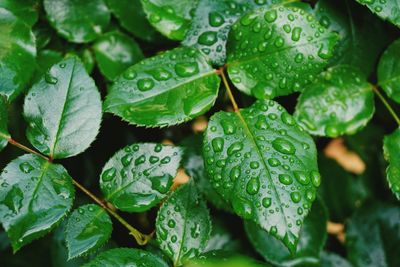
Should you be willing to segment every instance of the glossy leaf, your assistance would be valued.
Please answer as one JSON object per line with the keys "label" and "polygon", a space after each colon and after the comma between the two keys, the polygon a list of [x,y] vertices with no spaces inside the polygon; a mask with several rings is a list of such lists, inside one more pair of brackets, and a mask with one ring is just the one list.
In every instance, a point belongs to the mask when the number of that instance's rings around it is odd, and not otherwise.
{"label": "glossy leaf", "polygon": [[25,98],[24,109],[24,119],[28,122],[27,135],[28,140],[41,152],[53,158],[66,158],[80,153],[87,149],[94,140],[100,127],[101,117],[101,102],[100,95],[94,82],[88,75],[79,59],[72,57],[60,62],[52,66],[50,70],[32,87]]}
{"label": "glossy leaf", "polygon": [[53,164],[35,155],[24,155],[10,162],[0,175],[0,219],[7,234],[10,239],[14,252],[18,251],[21,247],[44,235],[54,228],[57,223],[64,217],[70,209],[72,205],[74,197],[74,190],[71,178],[63,166],[57,164]]}
{"label": "glossy leaf", "polygon": [[334,253],[328,252],[322,252],[321,257],[321,267],[353,267],[347,260],[338,255]]}
{"label": "glossy leaf", "polygon": [[156,30],[149,23],[143,10],[142,4],[140,0],[130,1],[132,0],[105,0],[110,10],[118,19],[120,23],[125,29],[131,33],[136,37],[146,41],[151,42],[158,40],[160,37]]}
{"label": "glossy leaf", "polygon": [[313,16],[303,10],[296,7],[286,7],[277,5],[269,8],[260,8],[246,14],[232,26],[227,44],[228,62],[228,73],[235,86],[241,91],[261,99],[287,95],[295,91],[302,91],[304,86],[313,81],[316,75],[320,73],[328,63],[333,54],[338,37],[336,33],[329,32],[316,21]]}
{"label": "glossy leaf", "polygon": [[398,1],[396,0],[382,0],[378,1],[372,0],[355,0],[358,2],[363,5],[367,6],[371,11],[384,20],[386,20],[390,22],[398,27],[400,27],[400,6]]}
{"label": "glossy leaf", "polygon": [[241,217],[255,222],[272,235],[283,241],[290,251],[295,251],[302,223],[307,215],[316,196],[316,188],[320,183],[320,176],[318,172],[315,146],[311,137],[298,126],[292,116],[287,113],[280,104],[272,101],[258,101],[250,107],[236,112],[220,112],[211,117],[205,136],[203,148],[207,170],[213,186],[222,197],[232,205],[235,212]]}
{"label": "glossy leaf", "polygon": [[38,0],[0,0],[0,7],[6,9],[10,11],[16,16],[26,23],[27,25],[31,26],[35,24],[38,19],[38,16],[39,4]]}
{"label": "glossy leaf", "polygon": [[389,46],[387,50],[383,53],[378,66],[378,82],[388,96],[392,98],[396,102],[400,103],[400,43],[400,39],[398,39]]}
{"label": "glossy leaf", "polygon": [[106,200],[110,202],[116,207],[121,210],[131,212],[141,212],[149,209],[159,203],[162,199],[166,197],[169,191],[181,160],[181,148],[157,144],[143,143],[145,144],[136,144],[126,147],[115,154],[105,165],[102,172],[100,182],[100,186]]}
{"label": "glossy leaf", "polygon": [[44,49],[44,50],[39,51],[37,56],[36,63],[37,64],[33,79],[34,82],[38,82],[43,75],[49,70],[51,66],[57,63],[63,59],[63,57],[62,53],[57,51]]}
{"label": "glossy leaf", "polygon": [[172,259],[174,266],[178,266],[188,259],[196,257],[203,251],[210,237],[211,229],[211,224],[209,212],[204,201],[203,201],[198,193],[194,183],[191,181],[176,190],[163,204],[158,213],[156,221],[156,235],[161,249]]}
{"label": "glossy leaf", "polygon": [[130,37],[122,33],[118,32],[111,32],[104,35],[97,40],[93,46],[97,63],[101,72],[104,76],[110,80],[112,80],[120,74],[129,67],[134,64],[143,59],[143,55],[141,50],[137,43]]}
{"label": "glossy leaf", "polygon": [[393,206],[374,201],[374,203],[368,203],[356,212],[347,225],[346,230],[346,245],[348,258],[354,267],[373,267],[380,266],[384,267],[395,266],[400,266],[400,259],[398,256],[398,252],[400,236],[399,228],[400,226],[400,208],[397,206]]}
{"label": "glossy leaf", "polygon": [[392,191],[394,193],[398,200],[400,200],[400,128],[396,130],[391,134],[384,137],[384,142],[384,146],[383,146],[385,158],[389,163],[389,165],[386,171],[387,176],[387,180]]}
{"label": "glossy leaf", "polygon": [[182,123],[202,114],[208,110],[214,103],[217,97],[220,80],[215,71],[210,65],[206,58],[198,50],[191,48],[178,48],[154,57],[146,59],[135,65],[129,68],[121,75],[117,78],[108,95],[104,104],[104,109],[108,112],[110,112],[133,124],[151,127],[160,127]]}
{"label": "glossy leaf", "polygon": [[78,43],[84,43],[92,41],[101,34],[106,26],[108,26],[110,19],[110,13],[103,0],[76,1],[72,0],[59,0],[55,1],[51,0],[44,0],[43,3],[48,19],[51,24],[61,36],[67,39],[68,41]]}
{"label": "glossy leaf", "polygon": [[321,201],[317,200],[313,206],[310,213],[306,218],[300,232],[300,237],[296,252],[292,254],[287,250],[281,242],[269,234],[251,221],[246,221],[245,226],[246,232],[249,239],[256,251],[267,261],[278,266],[313,266],[318,265],[321,251],[327,238],[326,227],[328,215],[325,207]]}
{"label": "glossy leaf", "polygon": [[329,69],[325,72],[321,74],[313,84],[309,85],[299,97],[294,116],[300,125],[311,134],[322,136],[335,137],[346,134],[353,134],[363,128],[369,121],[372,117],[375,110],[374,101],[374,93],[371,85],[363,79],[363,74],[350,66],[341,65]]}
{"label": "glossy leaf", "polygon": [[111,236],[112,228],[112,222],[106,211],[98,205],[89,204],[77,208],[70,216],[66,228],[66,242],[68,249],[68,255],[69,259],[84,255],[93,251],[104,245]]}
{"label": "glossy leaf", "polygon": [[125,248],[116,248],[104,252],[100,254],[94,259],[81,267],[106,267],[129,266],[135,266],[158,267],[168,267],[168,265],[156,256],[148,252],[141,250],[137,249]]}
{"label": "glossy leaf", "polygon": [[230,232],[229,226],[232,224],[228,221],[227,221],[225,216],[221,217],[222,218],[216,217],[212,217],[212,230],[211,235],[204,250],[204,252],[219,250],[228,251],[240,251],[241,246],[240,245],[240,240],[235,238],[234,233],[236,232]]}
{"label": "glossy leaf", "polygon": [[152,25],[162,34],[170,39],[175,40],[183,40],[189,28],[190,23],[192,18],[192,10],[196,7],[198,0],[141,0],[142,5],[144,10],[151,25]]}
{"label": "glossy leaf", "polygon": [[25,88],[34,70],[34,59],[36,55],[35,39],[33,34],[28,26],[9,11],[0,7],[0,38],[1,42],[0,51],[0,93],[11,100],[15,99]]}
{"label": "glossy leaf", "polygon": [[10,137],[10,135],[8,131],[8,106],[7,102],[3,96],[1,94],[0,96],[0,151],[7,145],[8,141],[7,141]]}

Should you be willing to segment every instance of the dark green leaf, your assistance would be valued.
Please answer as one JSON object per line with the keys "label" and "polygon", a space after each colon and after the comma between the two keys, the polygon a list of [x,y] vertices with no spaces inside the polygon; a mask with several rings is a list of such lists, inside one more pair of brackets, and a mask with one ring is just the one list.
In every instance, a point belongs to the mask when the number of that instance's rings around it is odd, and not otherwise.
{"label": "dark green leaf", "polygon": [[91,73],[95,65],[95,61],[94,56],[90,50],[88,49],[84,49],[82,50],[72,50],[68,52],[65,56],[65,58],[74,57],[79,57],[82,62],[87,73]]}
{"label": "dark green leaf", "polygon": [[321,267],[352,267],[352,266],[347,260],[336,254],[335,253],[327,252],[323,251],[321,255]]}
{"label": "dark green leaf", "polygon": [[34,36],[29,27],[23,22],[6,9],[0,8],[0,38],[1,42],[0,49],[0,94],[5,95],[8,99],[13,100],[20,93],[24,90],[24,86],[28,83],[30,78],[33,73],[35,65],[34,60],[36,53],[35,41]]}
{"label": "dark green leaf", "polygon": [[387,173],[387,180],[392,191],[400,201],[400,128],[396,130],[391,134],[384,137],[384,142],[384,146],[383,146],[385,158],[389,163],[386,173]]}
{"label": "dark green leaf", "polygon": [[329,69],[320,75],[313,84],[309,85],[299,97],[294,116],[300,125],[311,134],[322,136],[335,137],[346,134],[354,134],[365,126],[372,117],[375,110],[374,101],[374,93],[371,85],[363,79],[363,74],[350,66],[340,65]]}
{"label": "dark green leaf", "polygon": [[170,39],[175,40],[183,40],[189,28],[192,17],[192,10],[196,7],[198,0],[141,0],[142,5],[144,10],[151,25],[152,25],[161,33]]}
{"label": "dark green leaf", "polygon": [[206,247],[205,246],[204,252],[212,251],[216,250],[233,251],[239,251],[240,245],[240,240],[236,239],[233,235],[234,234],[229,231],[229,227],[232,226],[229,221],[224,221],[225,217],[221,217],[221,219],[217,217],[212,217],[212,230],[211,235]]}
{"label": "dark green leaf", "polygon": [[84,255],[93,251],[104,245],[111,236],[112,228],[112,222],[106,211],[98,205],[88,204],[78,208],[70,215],[66,228],[66,241],[68,249],[68,255],[69,259]]}
{"label": "dark green leaf", "polygon": [[63,57],[62,53],[57,51],[51,50],[42,50],[38,52],[36,62],[37,65],[33,80],[35,82],[39,81],[42,76],[48,71],[51,66],[57,63],[63,59]]}
{"label": "dark green leaf", "polygon": [[10,11],[16,16],[22,20],[28,25],[31,26],[35,24],[38,19],[38,16],[39,4],[38,0],[0,0],[0,7],[4,8]]}
{"label": "dark green leaf", "polygon": [[6,99],[1,94],[0,97],[0,151],[7,145],[8,141],[7,141],[10,137],[10,135],[8,131],[8,105]]}
{"label": "dark green leaf", "polygon": [[362,208],[357,211],[349,222],[346,228],[346,245],[349,259],[355,267],[389,267],[400,266],[400,259],[398,251],[400,244],[400,207],[396,206],[392,206],[375,201],[374,203],[367,203]]}
{"label": "dark green leaf", "polygon": [[224,251],[218,250],[214,250],[201,255],[197,258],[191,260],[185,264],[185,267],[270,267],[271,265],[264,263],[258,262],[251,258],[245,256],[232,254],[233,253],[228,253]]}
{"label": "dark green leaf", "polygon": [[94,140],[100,127],[101,117],[101,102],[100,95],[94,82],[88,75],[79,59],[72,57],[62,61],[55,65],[46,73],[42,79],[31,88],[25,99],[24,110],[24,114],[25,118],[28,123],[27,133],[27,137],[34,147],[43,153],[53,158],[66,158],[80,153],[87,149]]}
{"label": "dark green leaf", "polygon": [[93,46],[94,51],[95,55],[99,68],[103,75],[111,81],[129,67],[134,64],[143,59],[144,57],[140,48],[134,40],[130,37],[122,33],[118,32],[109,32],[98,39]]}
{"label": "dark green leaf", "polygon": [[123,248],[117,248],[106,251],[100,254],[94,259],[81,267],[112,267],[135,266],[158,267],[168,267],[168,265],[156,256],[148,252],[141,250],[137,249]]}
{"label": "dark green leaf", "polygon": [[371,11],[381,18],[388,21],[397,26],[400,27],[400,5],[398,1],[399,0],[378,0],[380,1],[374,0],[355,0],[358,2],[363,5],[367,6]]}
{"label": "dark green leaf", "polygon": [[318,265],[321,251],[327,238],[326,227],[328,215],[325,207],[321,201],[317,200],[314,204],[309,214],[304,221],[304,224],[301,229],[299,243],[295,253],[291,254],[280,241],[275,238],[262,229],[252,221],[246,221],[245,226],[246,232],[249,239],[254,247],[265,260],[273,264],[280,266],[313,266]]}
{"label": "dark green leaf", "polygon": [[172,260],[175,266],[180,265],[188,259],[196,257],[204,250],[210,237],[211,229],[211,224],[209,212],[204,201],[203,201],[198,193],[194,183],[191,181],[176,190],[164,203],[160,209],[156,221],[156,235],[161,248]]}
{"label": "dark green leaf", "polygon": [[198,50],[186,47],[172,50],[152,58],[146,59],[135,65],[129,68],[117,79],[111,88],[104,105],[105,110],[121,117],[125,120],[133,124],[142,125],[150,127],[160,127],[182,123],[202,114],[208,110],[214,103],[217,97],[220,80],[218,76],[205,57]]}
{"label": "dark green leaf", "polygon": [[378,66],[378,79],[379,85],[383,88],[387,95],[400,104],[400,39],[398,39],[389,46],[387,50],[383,53]]}
{"label": "dark green leaf", "polygon": [[282,106],[273,101],[257,101],[252,107],[235,112],[219,112],[212,117],[209,123],[205,137],[203,149],[206,163],[206,167],[213,186],[222,196],[225,200],[232,204],[234,211],[243,218],[251,220],[276,237],[284,242],[291,251],[295,250],[303,220],[307,215],[316,196],[316,189],[320,183],[320,176],[318,171],[315,145],[311,137],[298,126],[292,116],[284,110]]}
{"label": "dark green leaf", "polygon": [[181,148],[157,144],[143,143],[145,144],[136,144],[126,147],[115,154],[105,165],[102,172],[100,182],[100,186],[105,198],[120,210],[131,212],[141,212],[149,209],[157,204],[166,196],[169,191],[181,160]]}
{"label": "dark green leaf", "polygon": [[328,63],[333,54],[338,37],[336,33],[329,32],[316,21],[313,16],[303,10],[296,7],[285,7],[280,5],[269,8],[260,8],[248,13],[232,26],[227,44],[228,62],[228,74],[237,88],[243,92],[261,99],[266,98],[273,98],[277,96],[287,95],[295,91],[301,91],[305,85],[313,81],[316,75],[320,73]]}
{"label": "dark green leaf", "polygon": [[43,5],[50,23],[56,29],[59,34],[71,42],[80,43],[85,43],[93,40],[102,33],[105,27],[108,26],[110,18],[110,14],[108,9],[103,0],[78,1],[70,0],[59,0],[55,1],[51,0],[44,0]]}
{"label": "dark green leaf", "polygon": [[54,228],[57,223],[63,218],[70,209],[72,205],[74,197],[74,189],[72,184],[72,180],[63,166],[57,164],[53,164],[35,155],[24,155],[12,161],[2,172],[0,180],[0,219],[11,241],[14,252],[18,251],[21,247],[44,235]]}

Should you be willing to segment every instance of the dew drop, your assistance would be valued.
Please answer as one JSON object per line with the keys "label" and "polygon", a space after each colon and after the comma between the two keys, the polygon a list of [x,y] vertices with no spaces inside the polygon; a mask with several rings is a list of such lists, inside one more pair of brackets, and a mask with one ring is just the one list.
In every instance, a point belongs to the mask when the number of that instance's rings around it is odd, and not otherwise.
{"label": "dew drop", "polygon": [[248,181],[248,182],[246,186],[246,190],[248,194],[253,195],[259,192],[260,186],[260,182],[258,178],[254,177]]}
{"label": "dew drop", "polygon": [[177,63],[175,66],[175,71],[178,76],[183,77],[190,77],[198,73],[199,73],[199,68],[197,63],[195,62],[185,62],[181,63]]}
{"label": "dew drop", "polygon": [[105,182],[107,182],[111,180],[115,177],[116,173],[116,169],[113,167],[112,167],[108,169],[102,174],[102,180]]}
{"label": "dew drop", "polygon": [[25,173],[29,173],[34,169],[32,165],[28,162],[24,162],[20,164],[19,167],[21,171]]}
{"label": "dew drop", "polygon": [[273,148],[279,152],[285,154],[290,154],[290,155],[294,154],[296,150],[293,144],[290,142],[282,138],[276,138],[272,143]]}
{"label": "dew drop", "polygon": [[144,79],[139,79],[137,82],[137,86],[140,91],[146,91],[151,90],[154,86],[154,81],[152,79],[148,78],[142,78]]}

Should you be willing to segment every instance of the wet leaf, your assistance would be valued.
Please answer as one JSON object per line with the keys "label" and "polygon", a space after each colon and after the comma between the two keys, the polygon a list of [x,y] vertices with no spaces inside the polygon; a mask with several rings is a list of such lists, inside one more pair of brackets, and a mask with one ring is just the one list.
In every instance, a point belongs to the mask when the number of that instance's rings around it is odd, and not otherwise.
{"label": "wet leaf", "polygon": [[63,59],[63,57],[62,53],[57,51],[44,49],[44,50],[39,51],[37,56],[36,63],[37,64],[33,79],[34,82],[38,82],[43,75],[49,70],[51,66],[57,63]]}
{"label": "wet leaf", "polygon": [[10,138],[10,134],[8,132],[8,105],[6,99],[1,94],[0,97],[0,151],[7,145],[8,141],[6,141]]}
{"label": "wet leaf", "polygon": [[400,42],[400,38],[390,45],[387,49],[383,54],[380,60],[378,67],[378,80],[379,86],[383,88],[387,95],[395,101],[400,103]]}
{"label": "wet leaf", "polygon": [[264,262],[259,262],[249,257],[238,254],[234,254],[232,253],[219,250],[215,250],[203,254],[196,258],[189,261],[185,264],[185,267],[270,267],[272,266]]}
{"label": "wet leaf", "polygon": [[396,129],[392,134],[385,136],[384,141],[384,146],[383,146],[385,158],[389,163],[386,172],[387,176],[387,180],[392,191],[398,200],[400,200],[400,129]]}
{"label": "wet leaf", "polygon": [[400,6],[397,0],[355,0],[358,2],[363,5],[367,6],[370,10],[382,19],[390,22],[398,27],[400,27]]}
{"label": "wet leaf", "polygon": [[0,7],[6,9],[10,11],[16,16],[27,24],[27,25],[32,26],[37,22],[38,18],[39,4],[38,0],[0,0]]}

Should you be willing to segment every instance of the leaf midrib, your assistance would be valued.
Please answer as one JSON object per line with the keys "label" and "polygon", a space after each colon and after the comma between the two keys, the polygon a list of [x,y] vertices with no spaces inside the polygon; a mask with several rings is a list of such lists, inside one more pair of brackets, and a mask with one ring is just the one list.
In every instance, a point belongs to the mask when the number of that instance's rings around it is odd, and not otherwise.
{"label": "leaf midrib", "polygon": [[188,184],[189,190],[188,188],[189,193],[187,195],[187,199],[185,207],[185,213],[183,227],[182,239],[181,240],[179,243],[179,249],[178,254],[174,262],[174,266],[177,266],[177,264],[179,261],[181,256],[182,250],[183,245],[186,233],[187,226],[186,228],[187,220],[187,218],[188,208],[190,200],[191,194],[191,184]]}

